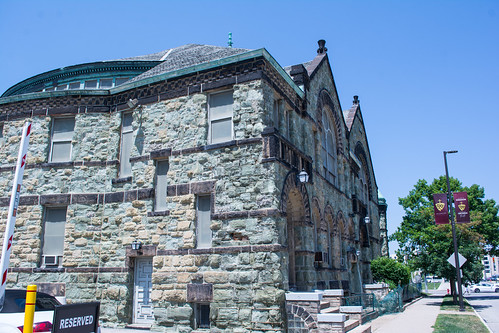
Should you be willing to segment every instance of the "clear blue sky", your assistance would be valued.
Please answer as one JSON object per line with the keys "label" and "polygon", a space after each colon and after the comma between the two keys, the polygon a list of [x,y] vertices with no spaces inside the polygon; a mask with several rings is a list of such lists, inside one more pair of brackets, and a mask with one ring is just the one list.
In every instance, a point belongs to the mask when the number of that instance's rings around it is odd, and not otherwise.
{"label": "clear blue sky", "polygon": [[329,1],[158,1],[104,1],[49,1],[0,0],[0,94],[16,83],[36,74],[74,64],[148,54],[190,43],[226,46],[228,32],[233,32],[234,47],[255,49],[265,47],[283,67],[311,60],[316,54],[317,40],[325,38],[341,103],[343,109],[351,107],[352,95],[359,95],[378,186],[388,202],[389,234],[394,232],[404,215],[397,198],[406,196],[418,179],[432,180],[445,173],[442,150],[460,150],[448,158],[450,174],[469,186],[475,183],[485,187],[486,197],[499,200],[498,152],[499,136],[499,108],[496,100],[499,94],[499,1],[438,1],[387,1],[383,0]]}

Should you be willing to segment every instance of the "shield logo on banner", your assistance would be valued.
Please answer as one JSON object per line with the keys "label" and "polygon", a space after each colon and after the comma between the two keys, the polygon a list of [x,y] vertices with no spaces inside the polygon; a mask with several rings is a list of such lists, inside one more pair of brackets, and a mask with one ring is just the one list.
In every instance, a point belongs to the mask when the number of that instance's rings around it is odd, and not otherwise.
{"label": "shield logo on banner", "polygon": [[459,223],[469,223],[470,221],[469,210],[469,206],[467,192],[457,192],[453,193],[455,205],[457,207],[456,212],[456,222]]}
{"label": "shield logo on banner", "polygon": [[449,218],[447,204],[447,195],[445,194],[439,193],[437,194],[433,194],[434,207],[435,223],[438,224],[448,224],[449,222]]}

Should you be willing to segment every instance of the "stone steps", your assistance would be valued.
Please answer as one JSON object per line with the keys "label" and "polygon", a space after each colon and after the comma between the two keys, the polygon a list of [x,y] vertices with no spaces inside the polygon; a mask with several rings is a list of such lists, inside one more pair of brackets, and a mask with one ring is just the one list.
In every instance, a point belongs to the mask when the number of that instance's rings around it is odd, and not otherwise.
{"label": "stone steps", "polygon": [[346,332],[350,331],[355,328],[359,326],[360,324],[359,320],[352,319],[348,319],[344,324],[344,332]]}
{"label": "stone steps", "polygon": [[339,313],[340,309],[339,307],[326,307],[328,308],[321,309],[320,313]]}
{"label": "stone steps", "polygon": [[322,310],[330,307],[330,305],[328,301],[321,301],[320,304],[320,308],[321,312]]}

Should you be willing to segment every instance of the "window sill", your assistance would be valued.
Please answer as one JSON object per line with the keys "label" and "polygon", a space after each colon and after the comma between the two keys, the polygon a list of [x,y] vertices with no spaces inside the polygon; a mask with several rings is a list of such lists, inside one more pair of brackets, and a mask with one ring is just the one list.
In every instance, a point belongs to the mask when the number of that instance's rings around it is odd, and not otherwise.
{"label": "window sill", "polygon": [[33,269],[34,274],[35,273],[42,272],[63,272],[66,270],[62,267],[40,267]]}
{"label": "window sill", "polygon": [[168,216],[170,215],[170,211],[168,210],[164,210],[166,211],[160,211],[148,212],[147,216],[149,217],[162,216]]}
{"label": "window sill", "polygon": [[112,179],[112,184],[116,184],[123,183],[131,182],[132,180],[132,176],[128,176],[130,177],[118,178]]}
{"label": "window sill", "polygon": [[74,166],[74,162],[70,161],[66,161],[68,162],[52,162],[44,163],[43,162],[42,167],[57,168],[70,167]]}
{"label": "window sill", "polygon": [[211,143],[205,146],[205,150],[210,150],[217,149],[234,146],[236,144],[236,140],[231,140],[229,141],[222,142],[216,143]]}

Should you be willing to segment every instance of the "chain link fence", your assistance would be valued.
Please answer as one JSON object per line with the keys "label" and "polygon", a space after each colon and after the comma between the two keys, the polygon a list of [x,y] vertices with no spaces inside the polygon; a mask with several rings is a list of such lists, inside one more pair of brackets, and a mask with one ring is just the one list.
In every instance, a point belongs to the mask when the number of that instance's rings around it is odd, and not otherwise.
{"label": "chain link fence", "polygon": [[421,283],[412,283],[402,287],[400,286],[393,290],[388,293],[383,299],[375,301],[375,306],[380,316],[389,313],[402,312],[404,303],[421,296],[421,292],[422,288]]}

